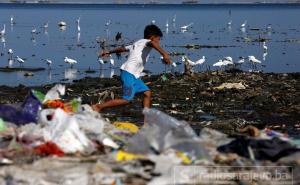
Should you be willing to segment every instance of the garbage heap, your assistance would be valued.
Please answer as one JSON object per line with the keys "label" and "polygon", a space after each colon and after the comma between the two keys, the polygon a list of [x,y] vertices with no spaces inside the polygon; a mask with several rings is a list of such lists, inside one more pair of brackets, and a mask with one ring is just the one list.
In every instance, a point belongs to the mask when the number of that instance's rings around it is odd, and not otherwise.
{"label": "garbage heap", "polygon": [[204,128],[197,135],[187,122],[178,120],[160,111],[153,109],[144,108],[145,124],[141,129],[131,122],[116,122],[112,123],[93,110],[89,105],[81,104],[80,98],[75,98],[69,102],[61,98],[65,95],[65,86],[58,84],[45,94],[32,89],[22,104],[0,105],[0,165],[0,184],[53,185],[97,185],[102,184],[113,185],[136,184],[164,185],[173,184],[284,184],[300,184],[300,141],[269,129],[260,130],[250,125],[240,131],[246,133],[236,138],[230,138],[225,134],[212,129]]}

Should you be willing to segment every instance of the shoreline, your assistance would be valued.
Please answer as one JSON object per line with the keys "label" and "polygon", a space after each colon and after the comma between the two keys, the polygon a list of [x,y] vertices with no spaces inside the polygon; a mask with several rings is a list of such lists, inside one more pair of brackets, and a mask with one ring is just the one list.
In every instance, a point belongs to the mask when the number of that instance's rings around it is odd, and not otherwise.
{"label": "shoreline", "polygon": [[121,4],[113,3],[101,3],[81,2],[0,2],[0,5],[51,5],[49,6],[54,5],[52,6],[59,5],[74,5],[74,6],[78,5],[82,5],[87,6],[85,5],[108,6],[134,6],[141,7],[139,6],[146,7],[154,7],[152,6],[161,7],[167,7],[171,5],[173,6],[184,7],[198,7],[205,6],[209,7],[214,6],[212,7],[223,6],[251,6],[249,7],[258,6],[285,6],[283,5],[292,6],[292,5],[299,6],[300,2],[289,2],[271,3],[257,2],[249,3],[245,2],[245,3],[240,2],[240,3],[235,2],[229,3],[202,3],[192,4],[172,3],[159,3],[155,4],[147,3],[119,3]]}
{"label": "shoreline", "polygon": [[[300,129],[293,127],[300,123],[300,73],[284,73],[280,74],[274,73],[225,72],[208,72],[196,73],[191,77],[185,76],[181,74],[175,74],[155,75],[142,78],[148,85],[152,91],[152,107],[163,111],[178,119],[188,121],[195,129],[206,127],[216,129],[231,135],[237,134],[236,129],[240,124],[247,125],[253,125],[261,129],[269,127],[300,137]],[[99,100],[106,101],[113,98],[120,97],[121,87],[119,76],[112,78],[96,78],[88,77],[69,83],[61,83],[66,85],[67,94],[65,98],[70,99],[77,97],[81,97],[84,103],[92,104],[98,102]],[[110,109],[103,112],[104,116],[114,120],[123,120],[139,123],[143,122],[141,101],[142,103],[142,96],[137,96],[133,102],[129,106]],[[15,87],[1,86],[0,97],[0,103],[20,103],[24,100],[30,89],[36,89],[46,93],[54,84],[34,87],[19,86]],[[242,84],[245,88],[239,89],[222,87],[223,83]]]}

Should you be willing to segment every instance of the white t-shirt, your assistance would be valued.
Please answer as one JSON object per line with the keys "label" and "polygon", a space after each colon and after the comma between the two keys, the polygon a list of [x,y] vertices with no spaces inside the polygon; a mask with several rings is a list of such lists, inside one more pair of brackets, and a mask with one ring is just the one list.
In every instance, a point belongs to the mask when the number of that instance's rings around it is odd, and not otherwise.
{"label": "white t-shirt", "polygon": [[146,45],[152,40],[146,39],[142,39],[137,41],[132,45],[126,46],[125,48],[129,50],[129,55],[127,60],[121,67],[121,69],[128,72],[132,74],[137,78],[139,78],[140,77],[143,70],[144,70],[144,66],[147,61],[149,57],[149,54],[152,48]]}

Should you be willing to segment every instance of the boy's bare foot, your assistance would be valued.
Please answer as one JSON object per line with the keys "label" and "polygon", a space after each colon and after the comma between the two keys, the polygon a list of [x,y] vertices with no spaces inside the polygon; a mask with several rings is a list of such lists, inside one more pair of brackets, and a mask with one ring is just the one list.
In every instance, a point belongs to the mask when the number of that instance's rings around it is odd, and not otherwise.
{"label": "boy's bare foot", "polygon": [[95,104],[91,106],[94,111],[99,112],[103,109],[102,108],[101,104]]}

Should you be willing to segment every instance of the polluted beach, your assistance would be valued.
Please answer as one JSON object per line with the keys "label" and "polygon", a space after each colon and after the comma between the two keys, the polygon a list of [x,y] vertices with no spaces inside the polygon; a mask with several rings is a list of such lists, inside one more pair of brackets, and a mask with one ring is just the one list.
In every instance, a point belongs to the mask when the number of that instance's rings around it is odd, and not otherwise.
{"label": "polluted beach", "polygon": [[211,4],[207,1],[149,1],[137,2],[109,1],[105,2],[94,0],[83,2],[75,1],[35,2],[0,1],[0,184],[11,185],[132,185],[241,184],[245,185],[264,184],[300,184],[300,44],[300,21],[300,5],[296,2],[280,3],[273,1],[222,1]]}

